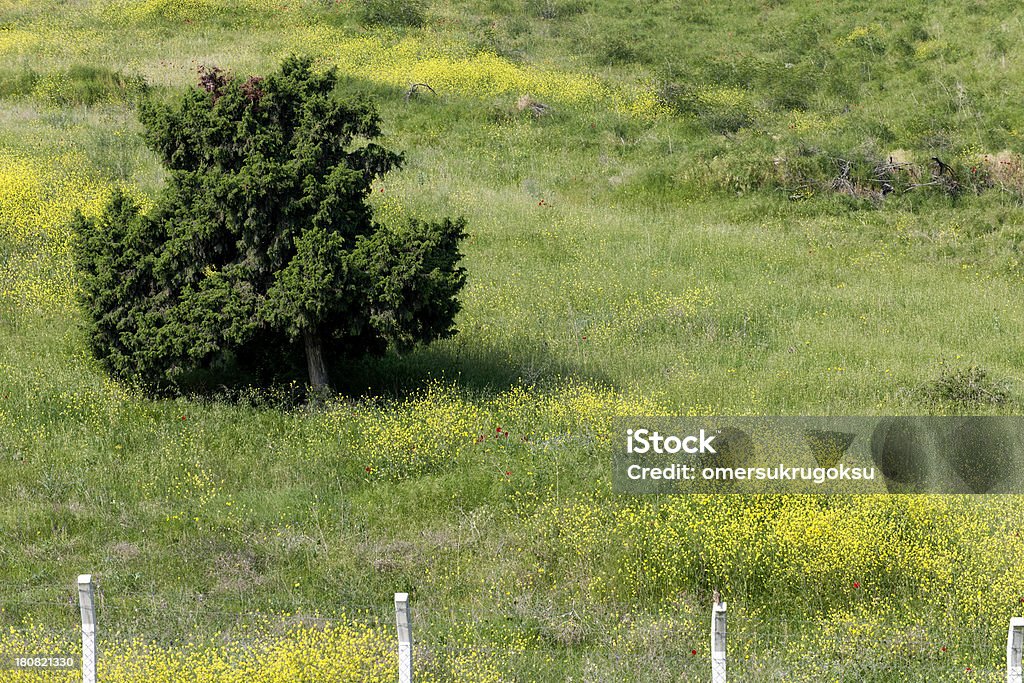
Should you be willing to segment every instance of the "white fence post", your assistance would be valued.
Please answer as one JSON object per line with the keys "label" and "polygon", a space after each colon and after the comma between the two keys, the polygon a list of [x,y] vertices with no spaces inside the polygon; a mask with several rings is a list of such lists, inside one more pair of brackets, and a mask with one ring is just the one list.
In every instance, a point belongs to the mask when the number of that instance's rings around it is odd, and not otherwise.
{"label": "white fence post", "polygon": [[726,602],[716,602],[713,606],[711,629],[711,645],[712,683],[726,683]]}
{"label": "white fence post", "polygon": [[399,666],[399,683],[412,683],[413,679],[412,654],[412,644],[408,593],[396,593],[394,597],[395,603],[397,629],[399,642],[398,650]]}
{"label": "white fence post", "polygon": [[1022,648],[1024,648],[1024,617],[1015,617],[1010,620],[1008,632],[1006,656],[1007,656],[1007,683],[1024,683],[1024,675],[1022,675]]}
{"label": "white fence post", "polygon": [[96,683],[96,671],[97,667],[96,654],[96,623],[94,599],[94,588],[91,575],[79,575],[78,580],[78,588],[82,627],[82,652],[81,659],[83,683]]}

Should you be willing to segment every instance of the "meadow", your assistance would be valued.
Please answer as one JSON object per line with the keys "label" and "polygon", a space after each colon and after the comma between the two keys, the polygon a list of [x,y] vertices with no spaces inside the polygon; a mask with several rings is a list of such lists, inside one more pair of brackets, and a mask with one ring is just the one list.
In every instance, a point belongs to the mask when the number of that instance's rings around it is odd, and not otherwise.
{"label": "meadow", "polygon": [[[393,681],[393,592],[411,593],[424,681],[698,681],[707,676],[709,602],[717,588],[729,603],[731,672],[740,680],[873,681],[1000,680],[1008,618],[1024,612],[1024,507],[1017,496],[619,496],[612,493],[605,455],[614,418],[635,415],[1020,413],[1022,406],[1024,187],[1024,26],[1012,3],[905,2],[894,8],[853,0],[750,3],[582,0],[262,0],[0,1],[0,653],[76,650],[74,578],[91,571],[101,594],[102,681]],[[290,53],[310,54],[343,76],[338,96],[371,95],[382,112],[387,144],[406,153],[406,164],[373,187],[380,220],[461,215],[469,221],[464,263],[469,276],[455,337],[403,356],[352,361],[334,378],[338,395],[324,402],[305,402],[300,380],[267,389],[233,387],[162,399],[111,381],[88,355],[72,264],[72,212],[96,213],[119,186],[146,202],[162,185],[162,170],[140,139],[135,108],[141,97],[171,98],[195,84],[199,65],[215,65],[241,75],[266,72]],[[0,669],[0,682],[31,676]]]}

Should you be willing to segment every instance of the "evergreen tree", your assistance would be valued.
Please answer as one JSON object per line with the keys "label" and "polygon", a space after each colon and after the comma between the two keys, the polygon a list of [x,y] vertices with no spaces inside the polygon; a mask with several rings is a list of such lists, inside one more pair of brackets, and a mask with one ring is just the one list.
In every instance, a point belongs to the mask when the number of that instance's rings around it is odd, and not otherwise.
{"label": "evergreen tree", "polygon": [[76,261],[82,276],[82,301],[88,315],[92,350],[114,376],[158,386],[180,383],[198,371],[289,367],[304,352],[310,383],[316,391],[328,386],[327,358],[406,348],[453,335],[458,293],[466,280],[459,250],[464,220],[419,221],[389,227],[377,224],[367,201],[373,180],[401,164],[402,157],[376,144],[381,124],[375,108],[365,100],[343,101],[335,96],[335,72],[316,73],[308,59],[291,57],[270,77],[239,80],[215,68],[202,70],[199,86],[171,105],[148,101],[139,112],[146,140],[168,170],[168,180],[153,209],[146,213],[122,193],[116,193],[98,219],[75,218],[80,239]]}

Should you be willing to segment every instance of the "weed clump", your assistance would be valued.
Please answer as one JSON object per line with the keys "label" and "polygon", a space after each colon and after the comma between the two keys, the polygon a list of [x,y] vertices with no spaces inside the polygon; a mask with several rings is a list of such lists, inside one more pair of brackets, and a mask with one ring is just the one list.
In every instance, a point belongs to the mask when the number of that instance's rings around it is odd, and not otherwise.
{"label": "weed clump", "polygon": [[660,93],[660,99],[669,109],[682,116],[691,118],[708,132],[720,134],[733,133],[743,128],[753,125],[758,112],[756,104],[748,91],[740,87],[713,85],[693,85],[670,83],[663,87]]}
{"label": "weed clump", "polygon": [[12,98],[30,95],[36,86],[40,79],[40,75],[34,70],[27,68],[16,69],[18,70],[6,69],[0,70],[0,99],[5,98]]}
{"label": "weed clump", "polygon": [[100,66],[77,64],[64,71],[54,72],[37,79],[33,94],[57,106],[93,105],[104,102],[124,103],[136,101],[148,91],[148,84],[142,76],[135,74],[127,74]]}
{"label": "weed clump", "polygon": [[548,20],[555,20],[568,18],[582,13],[587,10],[587,3],[581,0],[529,0],[526,5],[527,9],[535,16],[541,19]]}
{"label": "weed clump", "polygon": [[421,0],[361,0],[359,7],[360,22],[367,26],[418,27],[425,25],[427,14],[427,4]]}
{"label": "weed clump", "polygon": [[1006,405],[1011,399],[1010,387],[1005,380],[997,380],[991,377],[986,369],[975,365],[967,367],[943,369],[939,377],[925,384],[920,391],[921,395],[925,402],[934,405],[945,405],[960,408],[974,408]]}

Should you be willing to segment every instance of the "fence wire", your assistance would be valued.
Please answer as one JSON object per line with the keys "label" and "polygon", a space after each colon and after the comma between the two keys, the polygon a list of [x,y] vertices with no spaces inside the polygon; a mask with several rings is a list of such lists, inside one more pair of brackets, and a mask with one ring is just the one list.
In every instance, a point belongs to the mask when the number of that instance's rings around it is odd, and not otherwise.
{"label": "fence wire", "polygon": [[[514,602],[461,612],[413,596],[410,600],[414,671],[434,680],[474,680],[464,672],[476,672],[481,680],[520,681],[572,680],[665,682],[682,680],[714,683],[776,681],[1006,681],[1006,625],[961,625],[946,630],[897,618],[884,627],[851,621],[768,619],[731,608],[726,614],[725,676],[713,669],[712,611],[695,608],[675,614],[542,607],[526,608]],[[105,659],[142,670],[146,657],[177,656],[186,664],[190,653],[202,650],[251,667],[273,659],[275,648],[298,657],[317,656],[298,647],[343,651],[389,671],[397,671],[398,645],[394,602],[386,595],[377,603],[361,600],[332,605],[330,610],[254,609],[251,601],[234,605],[194,595],[114,594],[96,591],[97,653],[102,673]],[[78,602],[69,590],[0,594],[0,666],[19,655],[84,655]]]}

